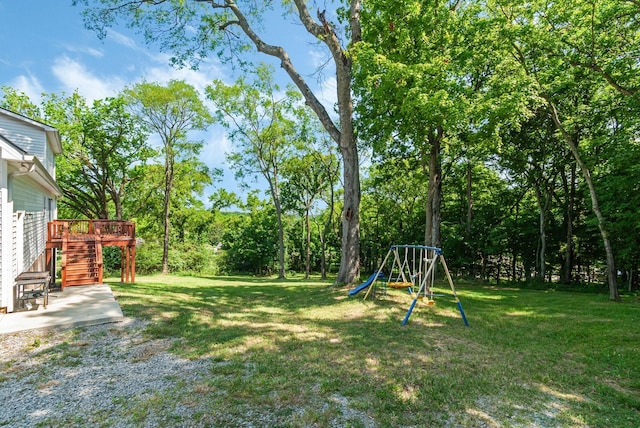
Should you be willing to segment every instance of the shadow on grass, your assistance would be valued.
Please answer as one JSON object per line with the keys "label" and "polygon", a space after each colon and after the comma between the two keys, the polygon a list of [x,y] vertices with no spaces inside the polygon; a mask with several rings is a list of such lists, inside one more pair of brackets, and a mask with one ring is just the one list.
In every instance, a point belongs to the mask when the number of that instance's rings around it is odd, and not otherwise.
{"label": "shadow on grass", "polygon": [[[177,337],[173,351],[189,358],[209,357],[227,364],[212,368],[212,387],[225,389],[241,403],[250,401],[256,407],[269,406],[294,409],[301,404],[347,396],[352,408],[372,416],[378,426],[420,425],[424,426],[465,425],[466,421],[481,419],[494,424],[509,423],[511,416],[523,408],[533,409],[531,414],[517,414],[524,425],[562,426],[562,421],[581,420],[587,425],[598,426],[609,417],[620,422],[637,421],[639,374],[633,370],[640,362],[634,347],[639,334],[630,327],[640,314],[638,304],[612,304],[603,296],[521,290],[509,290],[467,285],[457,288],[471,327],[465,328],[452,297],[437,297],[435,307],[418,304],[407,326],[400,325],[412,299],[398,292],[379,300],[363,301],[361,297],[348,298],[348,289],[327,288],[328,282],[244,277],[140,277],[138,284],[112,286],[126,315],[151,320],[146,332],[155,337]],[[299,426],[324,425],[317,421],[307,420]],[[556,409],[552,415],[543,417],[546,406]],[[593,388],[594,377],[600,380],[602,388]],[[430,412],[424,412],[424,402],[430,402]]]}

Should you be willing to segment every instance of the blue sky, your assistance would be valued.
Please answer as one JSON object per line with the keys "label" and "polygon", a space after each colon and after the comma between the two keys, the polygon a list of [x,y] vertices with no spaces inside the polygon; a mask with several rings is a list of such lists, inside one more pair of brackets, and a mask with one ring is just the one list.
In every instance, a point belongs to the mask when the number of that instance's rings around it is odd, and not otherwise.
{"label": "blue sky", "polygon": [[[182,79],[191,84],[203,94],[206,85],[218,78],[230,83],[237,77],[229,66],[220,63],[217,58],[205,60],[198,70],[172,68],[169,64],[170,54],[159,50],[157,46],[147,46],[135,32],[122,26],[108,31],[106,39],[100,40],[95,33],[84,28],[80,7],[71,7],[71,0],[0,0],[0,86],[9,86],[26,93],[34,102],[39,103],[42,93],[71,93],[76,90],[90,101],[116,95],[126,86],[143,80],[162,83],[172,79]],[[334,79],[329,70],[319,77],[310,75],[327,57],[318,47],[305,41],[305,34],[299,25],[284,25],[280,22],[266,27],[275,29],[267,36],[270,43],[285,45],[300,71],[309,76],[309,82],[315,85],[326,105],[332,105],[335,98]],[[224,183],[217,185],[231,191],[239,192],[232,173],[226,168],[224,154],[232,148],[221,126],[212,126],[207,133],[193,137],[205,141],[202,159],[208,166],[223,168],[225,174]],[[278,69],[279,77],[284,84],[289,82],[283,71]],[[256,57],[272,64],[278,65],[266,56]],[[280,19],[275,13],[271,19]]]}

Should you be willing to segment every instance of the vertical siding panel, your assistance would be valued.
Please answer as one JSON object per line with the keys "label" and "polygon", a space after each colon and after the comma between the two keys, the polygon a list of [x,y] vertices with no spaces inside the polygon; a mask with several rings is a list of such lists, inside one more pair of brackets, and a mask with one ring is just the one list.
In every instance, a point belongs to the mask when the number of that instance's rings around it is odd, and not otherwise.
{"label": "vertical siding panel", "polygon": [[32,265],[45,250],[46,242],[46,232],[45,211],[40,211],[38,212],[29,212],[25,214],[24,225],[24,235],[23,240],[24,244],[23,251],[23,258],[24,268],[27,269]]}
{"label": "vertical siding panel", "polygon": [[[2,274],[3,270],[3,266],[2,262],[3,258],[3,253],[2,249],[3,247],[2,243],[3,237],[3,210],[5,198],[4,194],[5,190],[4,188],[0,187],[0,307],[3,303],[3,276]],[[2,169],[0,165],[0,172],[2,172]]]}
{"label": "vertical siding panel", "polygon": [[49,146],[47,144],[46,149],[46,156],[43,163],[45,167],[49,173],[52,177],[55,177],[55,156],[53,152]]}
{"label": "vertical siding panel", "polygon": [[13,218],[11,230],[12,238],[11,243],[12,241],[12,252],[11,256],[12,264],[12,277],[14,278],[18,275],[17,242],[17,232],[18,214],[13,212]]}

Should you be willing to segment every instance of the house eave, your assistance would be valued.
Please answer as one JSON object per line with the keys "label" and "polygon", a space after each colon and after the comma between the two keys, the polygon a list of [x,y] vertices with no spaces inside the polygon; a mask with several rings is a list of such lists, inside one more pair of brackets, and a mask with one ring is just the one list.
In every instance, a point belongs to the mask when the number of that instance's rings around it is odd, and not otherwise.
{"label": "house eave", "polygon": [[9,174],[12,177],[23,175],[27,175],[31,179],[41,186],[54,196],[58,197],[62,195],[62,191],[53,178],[38,158],[32,155],[27,154],[21,159],[12,159],[6,160],[9,166],[13,167],[14,171]]}

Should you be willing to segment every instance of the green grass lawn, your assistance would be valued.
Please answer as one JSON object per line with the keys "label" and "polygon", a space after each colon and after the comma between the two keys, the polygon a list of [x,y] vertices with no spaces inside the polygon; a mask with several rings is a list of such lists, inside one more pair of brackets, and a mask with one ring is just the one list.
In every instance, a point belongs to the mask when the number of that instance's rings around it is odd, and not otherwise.
{"label": "green grass lawn", "polygon": [[265,414],[280,427],[332,426],[338,415],[350,426],[479,427],[640,427],[640,304],[635,297],[614,304],[603,295],[504,289],[455,283],[471,327],[465,327],[452,297],[437,297],[434,307],[419,302],[406,327],[400,324],[410,304],[410,297],[398,289],[379,299],[363,301],[360,295],[348,298],[346,289],[335,289],[320,281],[257,279],[246,277],[202,277],[154,276],[137,278],[137,284],[111,284],[125,315],[151,320],[146,332],[151,338],[177,338],[170,351],[189,359],[210,358],[210,376],[195,384],[185,385],[165,396],[143,404],[153,411],[176,405],[191,406],[199,412],[191,419],[213,426],[224,426],[230,419],[258,427]]}

